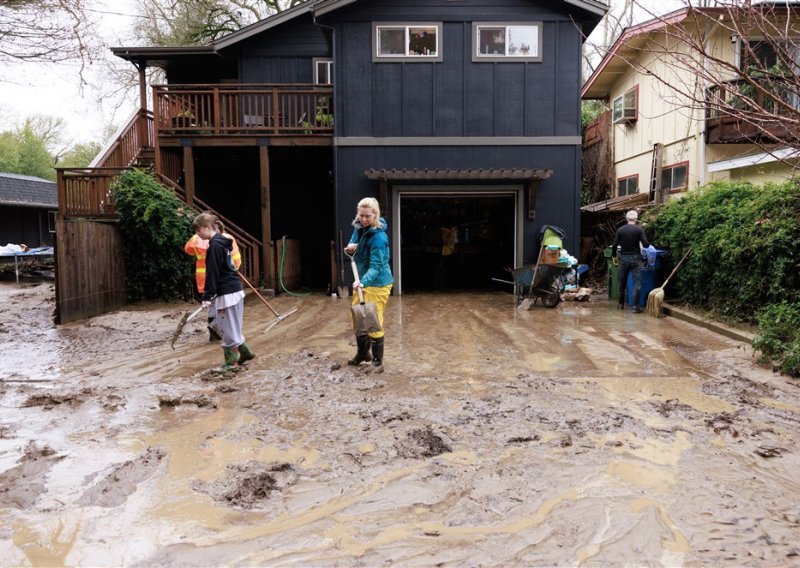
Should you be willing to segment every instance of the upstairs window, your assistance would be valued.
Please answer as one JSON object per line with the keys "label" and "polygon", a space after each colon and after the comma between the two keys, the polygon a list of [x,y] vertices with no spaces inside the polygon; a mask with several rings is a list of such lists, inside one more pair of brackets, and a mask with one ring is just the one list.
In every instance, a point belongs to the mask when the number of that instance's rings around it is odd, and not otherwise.
{"label": "upstairs window", "polygon": [[635,122],[638,117],[638,85],[628,91],[624,94],[614,99],[612,105],[612,119],[615,124],[622,123]]}
{"label": "upstairs window", "polygon": [[314,58],[314,84],[332,84],[333,63],[332,59]]}
{"label": "upstairs window", "polygon": [[638,174],[618,179],[618,189],[617,196],[623,196],[638,193],[639,183],[638,185],[639,178]]}
{"label": "upstairs window", "polygon": [[373,31],[374,39],[373,61],[394,61],[398,60],[409,61],[441,61],[441,23],[431,23],[407,25],[402,24],[379,23],[374,25]]}
{"label": "upstairs window", "polygon": [[688,186],[688,162],[684,162],[667,166],[662,168],[661,183],[661,188],[666,191],[680,191],[686,189]]}
{"label": "upstairs window", "polygon": [[473,23],[473,61],[541,61],[542,26],[540,22],[507,24],[501,23]]}

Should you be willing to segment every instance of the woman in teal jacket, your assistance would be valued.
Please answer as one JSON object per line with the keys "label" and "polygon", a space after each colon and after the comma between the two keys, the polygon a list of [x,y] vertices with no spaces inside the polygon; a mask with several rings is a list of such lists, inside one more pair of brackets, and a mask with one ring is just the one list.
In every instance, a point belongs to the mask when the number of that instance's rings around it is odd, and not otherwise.
{"label": "woman in teal jacket", "polygon": [[359,304],[357,288],[361,287],[365,302],[375,304],[382,331],[363,336],[356,336],[357,354],[347,362],[351,365],[358,365],[362,362],[372,362],[372,371],[383,372],[383,364],[385,335],[383,329],[384,311],[392,289],[393,279],[390,267],[390,253],[386,222],[380,215],[380,208],[377,200],[373,198],[364,198],[357,204],[357,215],[353,222],[354,232],[346,249],[347,253],[354,256],[360,279],[353,283],[354,292],[353,305]]}

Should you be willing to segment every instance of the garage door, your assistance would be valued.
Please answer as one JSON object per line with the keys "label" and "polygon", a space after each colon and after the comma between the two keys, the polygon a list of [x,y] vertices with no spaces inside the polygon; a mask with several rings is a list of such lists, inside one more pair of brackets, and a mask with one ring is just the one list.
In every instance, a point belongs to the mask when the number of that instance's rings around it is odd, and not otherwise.
{"label": "garage door", "polygon": [[397,292],[448,291],[477,291],[500,290],[509,291],[509,286],[491,281],[492,277],[509,278],[505,268],[518,265],[517,260],[520,223],[518,219],[520,192],[517,188],[500,189],[458,187],[460,188],[410,188],[398,189],[394,201],[394,268]]}

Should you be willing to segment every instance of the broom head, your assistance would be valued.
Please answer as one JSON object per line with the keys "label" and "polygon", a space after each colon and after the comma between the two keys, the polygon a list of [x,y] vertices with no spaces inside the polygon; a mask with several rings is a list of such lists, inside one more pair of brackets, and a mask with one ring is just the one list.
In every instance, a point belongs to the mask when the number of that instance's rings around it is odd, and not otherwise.
{"label": "broom head", "polygon": [[660,313],[664,298],[664,291],[663,287],[652,289],[648,295],[645,313],[654,317],[660,317]]}

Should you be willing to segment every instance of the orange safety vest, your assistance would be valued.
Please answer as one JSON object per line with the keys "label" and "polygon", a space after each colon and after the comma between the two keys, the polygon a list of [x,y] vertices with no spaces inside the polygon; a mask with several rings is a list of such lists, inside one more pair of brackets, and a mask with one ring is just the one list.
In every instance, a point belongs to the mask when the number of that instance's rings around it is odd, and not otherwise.
{"label": "orange safety vest", "polygon": [[[184,249],[186,253],[196,258],[196,268],[195,273],[198,292],[202,293],[204,292],[206,277],[206,256],[209,245],[209,241],[201,238],[195,234],[185,245]],[[230,234],[223,233],[224,236],[232,240],[232,246],[231,259],[235,269],[239,270],[241,263],[241,255],[237,244],[234,238]]]}

